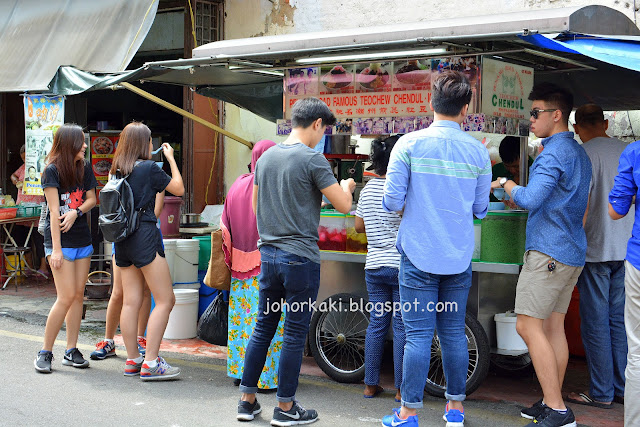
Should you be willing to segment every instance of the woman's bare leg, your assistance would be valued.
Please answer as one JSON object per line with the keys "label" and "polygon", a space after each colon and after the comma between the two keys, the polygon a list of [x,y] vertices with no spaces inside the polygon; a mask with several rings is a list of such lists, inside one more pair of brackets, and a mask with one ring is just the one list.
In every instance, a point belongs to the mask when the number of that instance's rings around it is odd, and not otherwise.
{"label": "woman's bare leg", "polygon": [[158,356],[160,344],[168,322],[169,315],[175,303],[175,298],[170,277],[168,265],[164,257],[157,255],[154,261],[141,269],[145,280],[149,286],[155,301],[155,307],[149,318],[147,329],[147,346],[145,360],[150,361],[155,360]]}
{"label": "woman's bare leg", "polygon": [[145,282],[144,286],[143,297],[141,308],[139,312],[138,323],[138,336],[141,337],[145,336],[145,333],[150,315],[151,307],[151,293],[149,287]]}
{"label": "woman's bare leg", "polygon": [[113,340],[118,326],[120,322],[120,318],[123,305],[123,295],[122,280],[120,268],[115,265],[115,256],[112,256],[113,286],[107,309],[106,316],[105,338],[108,339]]}
{"label": "woman's bare leg", "polygon": [[52,351],[55,340],[61,328],[67,314],[73,304],[76,297],[76,293],[74,277],[74,263],[63,259],[62,266],[58,269],[52,269],[57,297],[49,313],[46,324],[44,337],[43,350]]}
{"label": "woman's bare leg", "polygon": [[133,266],[120,268],[123,286],[123,304],[120,319],[120,326],[127,354],[129,359],[134,359],[140,356],[137,345],[138,316],[142,302],[144,279],[140,270]]}
{"label": "woman's bare leg", "polygon": [[70,264],[74,266],[74,276],[72,280],[75,291],[75,298],[66,316],[66,325],[67,349],[76,348],[82,318],[83,308],[84,292],[90,266],[90,257],[76,260]]}

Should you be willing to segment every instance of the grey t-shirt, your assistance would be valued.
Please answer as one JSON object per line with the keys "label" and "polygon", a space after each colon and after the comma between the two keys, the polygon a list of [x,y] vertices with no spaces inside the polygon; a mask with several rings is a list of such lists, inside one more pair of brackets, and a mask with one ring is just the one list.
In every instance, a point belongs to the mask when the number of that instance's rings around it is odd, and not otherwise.
{"label": "grey t-shirt", "polygon": [[256,165],[254,184],[259,186],[256,217],[259,236],[258,248],[264,245],[272,245],[285,251],[305,257],[316,263],[320,263],[319,249],[317,245],[322,194],[321,190],[337,183],[328,161],[321,153],[317,152],[301,143],[289,145],[280,144],[268,150],[261,156]]}
{"label": "grey t-shirt", "polygon": [[590,189],[590,197],[587,220],[585,225],[585,229],[588,247],[587,246],[586,262],[620,261],[625,259],[628,239],[630,238],[634,221],[634,207],[632,206],[628,215],[621,219],[613,221],[608,214],[608,196],[613,187],[620,156],[627,145],[623,142],[615,138],[595,137],[582,145],[592,162],[592,179]]}

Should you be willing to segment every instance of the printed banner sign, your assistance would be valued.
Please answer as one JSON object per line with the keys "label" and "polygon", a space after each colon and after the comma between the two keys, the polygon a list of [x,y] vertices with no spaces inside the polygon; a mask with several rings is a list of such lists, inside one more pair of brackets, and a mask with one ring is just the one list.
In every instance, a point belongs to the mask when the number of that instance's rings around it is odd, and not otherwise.
{"label": "printed banner sign", "polygon": [[482,112],[489,116],[503,117],[517,119],[529,119],[529,113],[532,102],[527,99],[533,87],[534,79],[534,72],[533,68],[516,65],[486,58],[483,58],[482,67],[483,72],[482,87]]}
{"label": "printed banner sign", "polygon": [[393,62],[389,62],[331,65],[308,68],[298,68],[286,70],[284,81],[285,103],[284,119],[291,119],[291,107],[299,100],[313,96],[317,97],[326,103],[338,119],[353,120],[387,117],[393,118],[406,117],[431,116],[433,112],[430,107],[432,80],[445,70],[460,71],[468,76],[472,84],[474,96],[469,109],[470,114],[475,111],[478,90],[479,70],[476,56],[463,57],[418,59]]}
{"label": "printed banner sign", "polygon": [[46,158],[53,144],[53,135],[64,122],[64,97],[58,96],[29,95],[24,97],[25,125],[25,178],[22,191],[26,195],[44,195],[41,186],[41,175],[46,164]]}

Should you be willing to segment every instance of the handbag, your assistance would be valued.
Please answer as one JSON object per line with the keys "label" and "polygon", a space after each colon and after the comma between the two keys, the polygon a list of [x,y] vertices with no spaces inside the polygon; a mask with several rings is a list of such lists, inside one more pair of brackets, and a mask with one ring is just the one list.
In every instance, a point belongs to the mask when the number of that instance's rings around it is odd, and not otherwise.
{"label": "handbag", "polygon": [[210,287],[220,290],[230,290],[231,276],[230,270],[225,261],[225,255],[223,249],[223,243],[222,230],[217,230],[211,233],[211,254],[206,275],[204,279],[204,284]]}
{"label": "handbag", "polygon": [[48,204],[44,201],[41,205],[41,213],[40,217],[37,232],[43,236],[44,236],[45,232],[45,228],[47,227],[48,223],[48,217],[49,219],[48,212],[49,212],[48,208]]}

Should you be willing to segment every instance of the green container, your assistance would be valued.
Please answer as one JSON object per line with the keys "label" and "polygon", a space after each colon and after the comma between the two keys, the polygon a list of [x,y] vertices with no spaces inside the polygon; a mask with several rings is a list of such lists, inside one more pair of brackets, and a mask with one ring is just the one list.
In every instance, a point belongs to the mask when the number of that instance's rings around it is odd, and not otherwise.
{"label": "green container", "polygon": [[528,216],[528,212],[521,212],[499,211],[497,212],[489,212],[486,217],[482,220],[481,227],[481,261],[486,262],[518,264],[522,264],[525,250],[526,236],[526,224]]}
{"label": "green container", "polygon": [[25,206],[19,205],[15,207],[17,207],[17,210],[16,217],[25,217],[27,216],[26,211],[27,213],[27,209]]}
{"label": "green container", "polygon": [[192,238],[199,241],[199,260],[198,269],[206,271],[208,269],[208,265],[211,255],[211,235],[204,236],[196,236]]}

